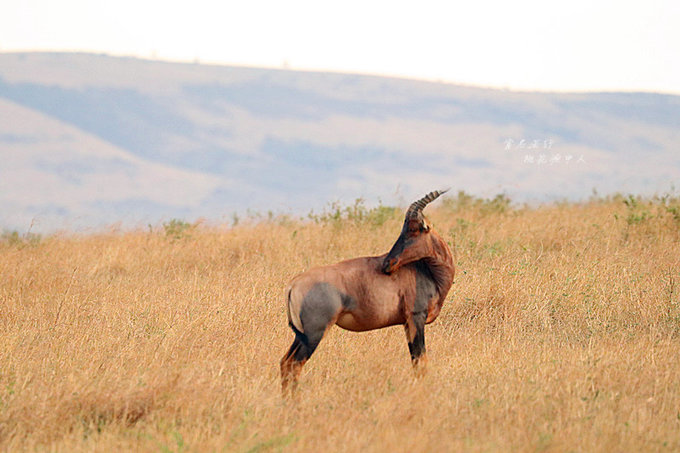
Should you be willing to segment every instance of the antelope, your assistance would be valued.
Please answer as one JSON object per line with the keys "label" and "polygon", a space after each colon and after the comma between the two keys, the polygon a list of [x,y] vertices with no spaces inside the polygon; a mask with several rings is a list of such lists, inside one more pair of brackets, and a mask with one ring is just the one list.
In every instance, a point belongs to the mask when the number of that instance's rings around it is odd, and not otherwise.
{"label": "antelope", "polygon": [[280,361],[283,395],[296,388],[301,369],[316,349],[328,328],[334,324],[351,331],[366,331],[397,325],[404,326],[412,363],[416,376],[424,376],[427,362],[425,345],[424,326],[437,318],[453,281],[455,271],[451,252],[446,243],[432,227],[422,213],[423,208],[448,190],[434,191],[412,203],[406,212],[401,233],[389,252],[383,255],[356,258],[325,266],[313,268],[293,278],[286,291],[288,323],[295,335],[293,343]]}

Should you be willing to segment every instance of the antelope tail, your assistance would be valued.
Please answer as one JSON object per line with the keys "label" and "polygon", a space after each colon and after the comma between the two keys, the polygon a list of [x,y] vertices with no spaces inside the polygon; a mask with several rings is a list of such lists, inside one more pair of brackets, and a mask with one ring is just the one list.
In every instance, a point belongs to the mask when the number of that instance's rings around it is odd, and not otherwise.
{"label": "antelope tail", "polygon": [[292,292],[292,286],[287,289],[286,293],[287,303],[286,305],[287,309],[287,314],[288,320],[290,325],[299,332],[303,334],[303,328],[302,323],[300,317],[300,310],[301,308],[300,303],[296,303],[293,297]]}

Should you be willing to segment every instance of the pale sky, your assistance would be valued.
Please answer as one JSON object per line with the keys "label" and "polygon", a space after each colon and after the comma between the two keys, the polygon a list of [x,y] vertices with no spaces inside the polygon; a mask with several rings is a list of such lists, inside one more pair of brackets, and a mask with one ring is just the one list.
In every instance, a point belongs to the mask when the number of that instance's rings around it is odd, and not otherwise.
{"label": "pale sky", "polygon": [[83,51],[168,60],[312,70],[323,70],[397,76],[520,90],[579,91],[652,91],[680,94],[680,0],[615,1],[575,0],[555,2],[535,0],[495,1],[394,1],[347,0],[340,2],[287,0],[193,1],[122,0],[112,1],[70,0],[11,0],[3,2],[0,18],[0,51]]}

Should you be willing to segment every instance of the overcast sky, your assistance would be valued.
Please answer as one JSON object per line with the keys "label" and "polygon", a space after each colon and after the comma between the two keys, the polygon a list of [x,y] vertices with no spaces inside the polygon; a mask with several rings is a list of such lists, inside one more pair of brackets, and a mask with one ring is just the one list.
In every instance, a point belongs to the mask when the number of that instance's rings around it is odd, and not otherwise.
{"label": "overcast sky", "polygon": [[216,1],[194,0],[190,2],[127,0],[108,1],[78,0],[11,0],[3,2],[0,18],[0,51],[49,50],[86,51],[160,59],[312,70],[325,70],[399,76],[520,90],[597,90],[654,91],[680,94],[680,0],[619,1],[579,0],[556,2],[534,0],[453,2],[449,1],[394,1],[346,0],[342,2],[279,0]]}

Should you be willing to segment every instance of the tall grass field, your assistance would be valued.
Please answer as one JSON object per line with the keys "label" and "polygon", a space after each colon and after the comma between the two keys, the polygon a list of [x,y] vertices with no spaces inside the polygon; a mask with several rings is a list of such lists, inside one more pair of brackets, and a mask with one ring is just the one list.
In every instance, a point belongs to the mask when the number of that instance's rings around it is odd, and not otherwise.
{"label": "tall grass field", "polygon": [[338,206],[307,219],[277,217],[222,226],[174,220],[147,230],[80,235],[65,233],[44,237],[6,232],[0,241],[0,451],[322,452],[559,451],[680,451],[680,201],[669,197],[652,199],[619,196],[531,207],[513,205],[503,196],[485,201],[460,193],[426,207],[425,213],[455,254],[456,280],[438,319],[425,328],[429,371],[422,379],[415,379],[403,329],[399,326],[359,334],[332,327],[303,371],[295,399],[282,399],[278,363],[295,336],[287,325],[284,291],[291,277],[311,267],[388,251],[401,229],[403,209]]}

